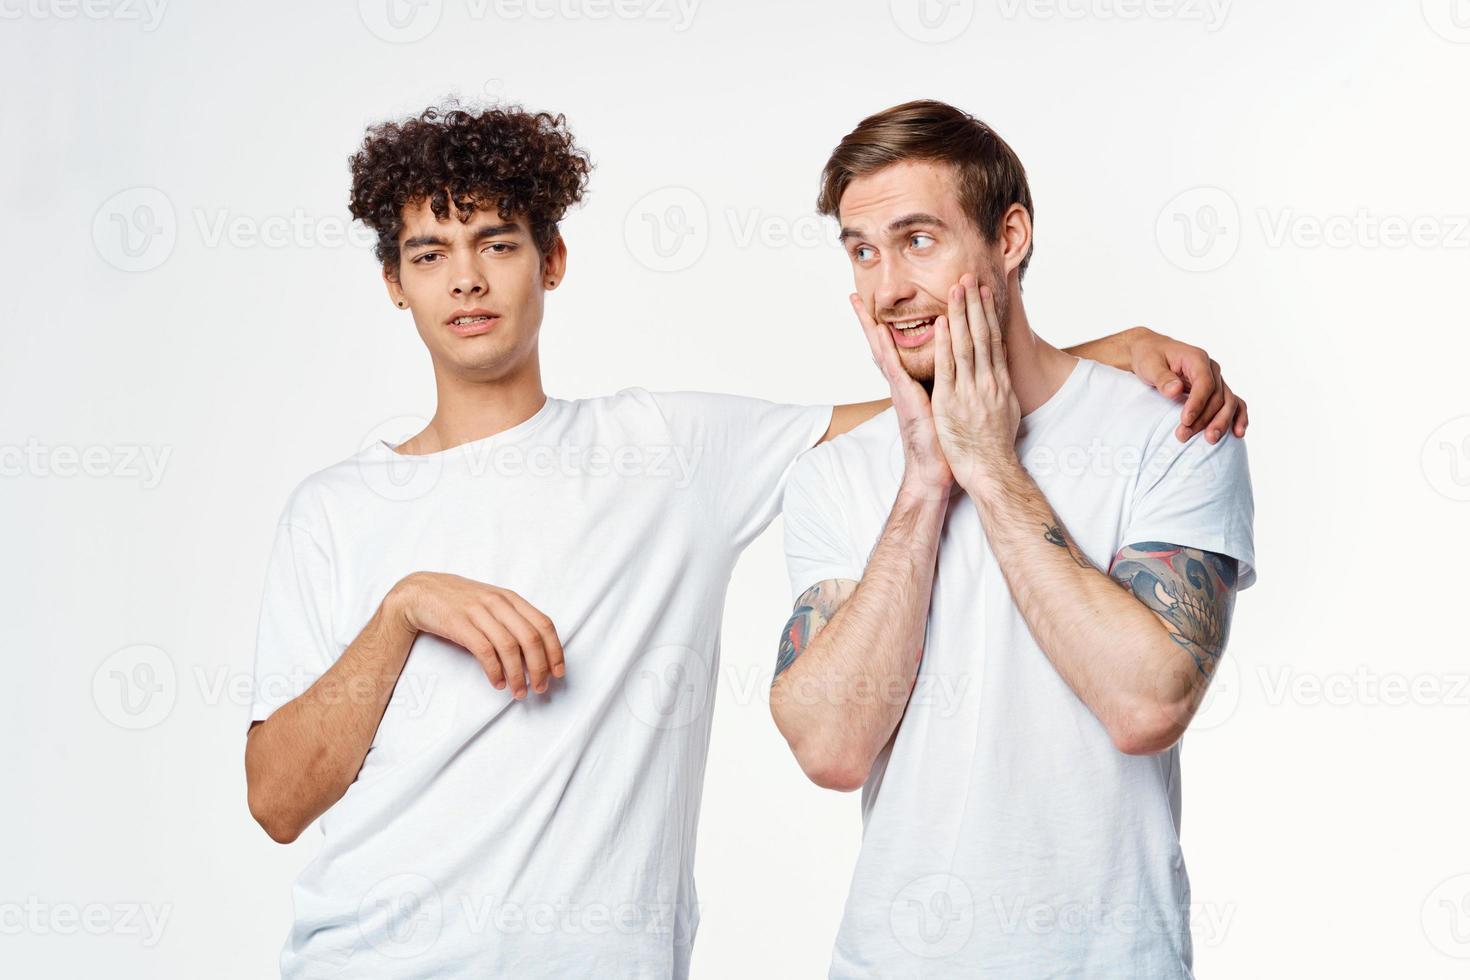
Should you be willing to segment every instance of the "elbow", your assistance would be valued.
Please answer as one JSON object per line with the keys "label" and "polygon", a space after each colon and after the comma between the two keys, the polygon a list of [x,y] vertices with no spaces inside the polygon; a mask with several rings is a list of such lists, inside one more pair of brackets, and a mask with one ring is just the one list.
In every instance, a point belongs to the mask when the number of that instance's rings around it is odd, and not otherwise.
{"label": "elbow", "polygon": [[251,785],[248,794],[248,803],[251,815],[256,822],[274,842],[281,844],[289,844],[295,841],[305,829],[303,825],[267,799],[258,787]]}
{"label": "elbow", "polygon": [[1187,728],[1190,712],[1186,706],[1170,702],[1142,701],[1117,710],[1112,722],[1106,726],[1112,743],[1118,751],[1131,756],[1150,756],[1165,752],[1177,743]]}
{"label": "elbow", "polygon": [[279,781],[271,778],[269,768],[261,757],[253,728],[246,747],[245,764],[248,808],[251,816],[274,842],[288,844],[296,840],[307,825],[282,804],[283,794]]}
{"label": "elbow", "polygon": [[800,713],[788,702],[783,684],[773,687],[770,705],[773,719],[806,777],[821,788],[843,792],[858,790],[866,783],[873,764],[873,755],[865,755],[848,732],[832,724],[830,719],[818,719]]}
{"label": "elbow", "polygon": [[851,792],[861,788],[866,782],[871,771],[872,759],[864,759],[850,747],[829,738],[816,737],[794,738],[788,736],[788,742],[803,772],[813,783],[822,788],[842,792]]}
{"label": "elbow", "polygon": [[859,765],[839,764],[834,765],[817,765],[809,766],[803,763],[803,770],[810,780],[820,788],[841,792],[852,792],[862,788],[866,783],[870,769]]}
{"label": "elbow", "polygon": [[797,755],[798,762],[807,778],[821,788],[841,792],[851,792],[859,789],[866,783],[871,767],[853,758],[845,758],[839,755],[806,753]]}

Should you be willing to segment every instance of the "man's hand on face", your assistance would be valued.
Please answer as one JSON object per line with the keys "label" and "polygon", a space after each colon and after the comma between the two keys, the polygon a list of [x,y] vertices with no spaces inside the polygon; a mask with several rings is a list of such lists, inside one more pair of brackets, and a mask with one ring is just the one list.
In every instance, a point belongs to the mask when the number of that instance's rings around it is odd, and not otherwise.
{"label": "man's hand on face", "polygon": [[923,387],[908,374],[900,361],[896,346],[888,328],[875,322],[857,294],[851,294],[850,300],[866,336],[874,359],[890,386],[892,400],[897,414],[903,447],[905,466],[902,490],[927,499],[949,498],[954,476],[941,449],[935,428],[933,407]]}
{"label": "man's hand on face", "polygon": [[973,495],[986,474],[1000,473],[1003,465],[1015,459],[1015,446],[1021,413],[1018,399],[1012,389],[1001,328],[989,286],[978,286],[975,276],[967,274],[948,292],[949,315],[937,318],[935,325],[935,377],[932,402],[937,434],[944,456],[958,483]]}

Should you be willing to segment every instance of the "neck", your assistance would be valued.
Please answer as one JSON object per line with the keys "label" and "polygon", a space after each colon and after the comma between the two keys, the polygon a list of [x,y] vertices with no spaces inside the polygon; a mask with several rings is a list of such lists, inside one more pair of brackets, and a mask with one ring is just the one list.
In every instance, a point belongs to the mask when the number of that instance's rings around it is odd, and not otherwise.
{"label": "neck", "polygon": [[1011,381],[1023,416],[1030,413],[1050,399],[1061,387],[1077,362],[1077,358],[1056,348],[1034,333],[1020,298],[1019,284],[1012,282],[1009,289],[1011,300],[1008,304],[1003,330]]}
{"label": "neck", "polygon": [[437,402],[435,414],[424,430],[397,448],[399,452],[412,455],[441,451],[498,434],[526,421],[538,412],[547,400],[541,381],[538,352],[533,350],[524,365],[507,375],[490,380],[469,379],[435,367]]}

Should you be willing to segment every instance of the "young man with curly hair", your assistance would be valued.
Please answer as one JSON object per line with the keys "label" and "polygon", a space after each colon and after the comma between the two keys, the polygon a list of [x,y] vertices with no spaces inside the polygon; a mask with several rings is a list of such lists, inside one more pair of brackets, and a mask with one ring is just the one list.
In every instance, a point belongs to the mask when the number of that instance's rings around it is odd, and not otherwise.
{"label": "young man with curly hair", "polygon": [[[300,482],[280,517],[260,611],[254,705],[245,756],[251,812],[272,838],[286,843],[319,820],[322,848],[296,882],[294,922],[281,959],[285,977],[685,977],[698,914],[692,867],[725,589],[738,554],[775,517],[786,473],[799,453],[879,412],[887,402],[835,407],[782,405],[739,396],[633,390],[573,402],[545,395],[537,350],[546,297],[567,277],[567,251],[557,223],[584,191],[590,165],[560,117],[511,109],[430,111],[372,128],[352,162],[351,212],[378,233],[377,253],[390,301],[410,313],[433,362],[438,407],[425,429],[397,447],[380,441]],[[1245,426],[1204,353],[1137,330],[1084,347],[1082,352],[1141,366],[1157,384],[1195,382],[1187,408],[1195,425]]]}

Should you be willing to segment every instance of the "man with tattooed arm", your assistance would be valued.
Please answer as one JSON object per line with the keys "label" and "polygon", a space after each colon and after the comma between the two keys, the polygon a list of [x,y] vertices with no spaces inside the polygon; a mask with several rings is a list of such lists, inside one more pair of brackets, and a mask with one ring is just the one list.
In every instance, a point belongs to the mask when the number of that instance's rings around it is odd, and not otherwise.
{"label": "man with tattooed arm", "polygon": [[824,171],[819,207],[837,218],[855,277],[854,309],[892,392],[893,408],[800,457],[784,493],[786,548],[797,608],[783,633],[770,702],[775,720],[808,777],[825,788],[863,790],[864,836],[831,966],[832,977],[954,976],[1187,978],[1192,976],[1188,879],[1179,844],[1181,738],[1203,697],[1224,649],[1235,594],[1255,581],[1252,495],[1244,443],[1215,428],[1178,439],[1175,403],[1127,373],[1058,350],[1033,331],[1020,292],[1033,244],[1033,207],[1025,172],[1014,152],[986,124],[942,102],[915,102],[869,117],[839,143]]}

